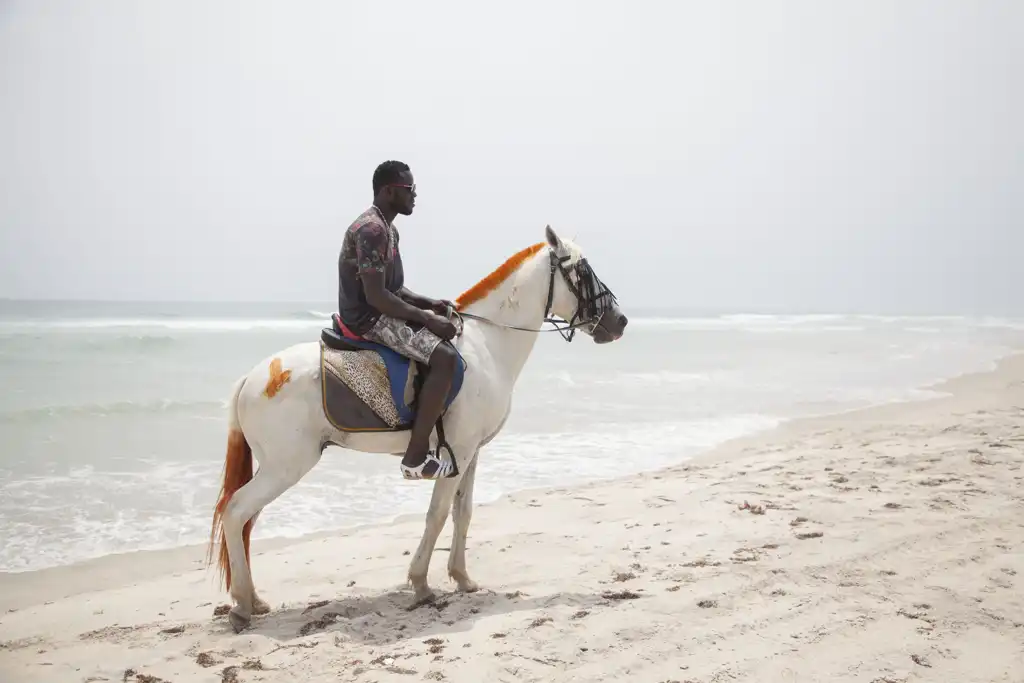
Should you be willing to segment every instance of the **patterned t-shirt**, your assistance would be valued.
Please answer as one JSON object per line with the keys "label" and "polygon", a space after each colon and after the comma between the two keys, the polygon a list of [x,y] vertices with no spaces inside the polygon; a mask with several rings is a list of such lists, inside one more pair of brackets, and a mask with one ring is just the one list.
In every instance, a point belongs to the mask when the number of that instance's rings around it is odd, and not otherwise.
{"label": "patterned t-shirt", "polygon": [[404,286],[404,273],[399,248],[399,235],[395,228],[386,224],[375,208],[371,207],[356,218],[346,231],[343,240],[338,262],[339,275],[338,312],[346,327],[356,334],[364,335],[379,318],[379,312],[367,303],[361,277],[362,273],[375,271],[384,273],[386,290],[396,293]]}

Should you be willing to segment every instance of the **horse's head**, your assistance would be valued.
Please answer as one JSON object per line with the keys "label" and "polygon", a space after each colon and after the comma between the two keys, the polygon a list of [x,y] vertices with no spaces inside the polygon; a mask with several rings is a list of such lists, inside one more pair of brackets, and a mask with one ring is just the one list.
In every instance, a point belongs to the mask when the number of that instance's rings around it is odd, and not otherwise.
{"label": "horse's head", "polygon": [[[578,247],[569,240],[561,240],[549,226],[545,230],[548,245],[551,271],[546,317],[551,314],[561,317],[576,329],[580,329],[593,338],[596,343],[607,343],[619,339],[623,334],[628,321],[620,309],[613,293],[597,276]],[[569,331],[567,339],[571,341],[573,329]]]}

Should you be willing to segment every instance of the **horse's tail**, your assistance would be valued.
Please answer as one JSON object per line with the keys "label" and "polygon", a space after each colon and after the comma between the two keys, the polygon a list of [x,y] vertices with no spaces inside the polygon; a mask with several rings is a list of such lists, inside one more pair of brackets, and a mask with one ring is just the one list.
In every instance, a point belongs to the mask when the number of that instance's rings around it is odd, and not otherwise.
{"label": "horse's tail", "polygon": [[[252,451],[241,429],[237,412],[238,398],[246,378],[242,377],[236,383],[233,389],[228,410],[228,421],[229,427],[227,447],[222,484],[214,510],[206,560],[207,567],[212,563],[213,557],[214,539],[219,534],[219,554],[218,561],[220,577],[224,580],[225,590],[231,590],[231,572],[227,547],[222,522],[223,514],[234,493],[251,479],[253,474]],[[245,555],[248,563],[252,520],[246,522],[243,528],[243,540]]]}

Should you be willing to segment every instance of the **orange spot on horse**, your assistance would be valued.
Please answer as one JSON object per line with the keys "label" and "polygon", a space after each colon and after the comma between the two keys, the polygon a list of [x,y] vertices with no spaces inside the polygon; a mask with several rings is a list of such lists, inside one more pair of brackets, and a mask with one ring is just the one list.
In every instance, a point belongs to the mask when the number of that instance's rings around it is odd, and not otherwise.
{"label": "orange spot on horse", "polygon": [[269,377],[263,393],[268,398],[273,398],[291,378],[291,370],[282,370],[282,363],[280,358],[274,358],[271,362],[269,368]]}

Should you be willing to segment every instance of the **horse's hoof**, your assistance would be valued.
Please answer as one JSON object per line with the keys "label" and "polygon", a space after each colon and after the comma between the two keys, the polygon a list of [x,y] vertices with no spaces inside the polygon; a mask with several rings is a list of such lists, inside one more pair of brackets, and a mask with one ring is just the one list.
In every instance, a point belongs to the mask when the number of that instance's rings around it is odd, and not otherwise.
{"label": "horse's hoof", "polygon": [[417,591],[415,595],[414,600],[408,609],[411,611],[420,607],[431,604],[436,600],[436,596],[431,589],[427,588],[422,591]]}
{"label": "horse's hoof", "polygon": [[271,606],[265,601],[259,598],[254,601],[253,610],[253,615],[265,615],[271,611]]}
{"label": "horse's hoof", "polygon": [[228,615],[230,624],[236,634],[247,628],[250,623],[250,617],[244,616],[238,612],[237,613],[237,607],[231,610]]}

